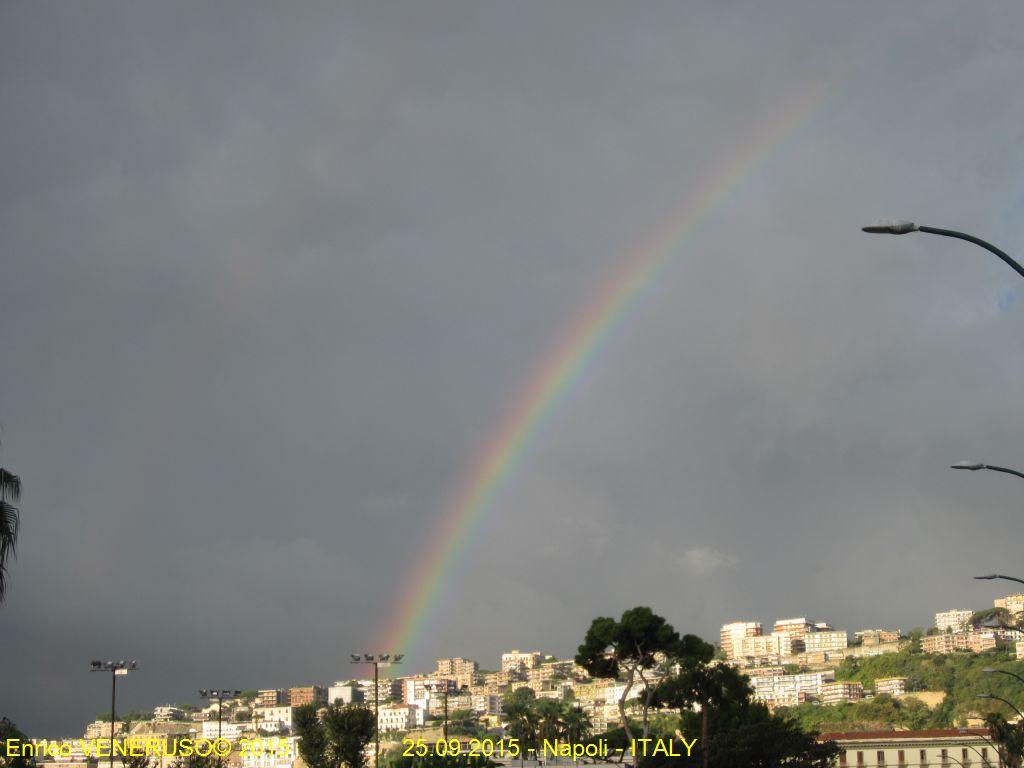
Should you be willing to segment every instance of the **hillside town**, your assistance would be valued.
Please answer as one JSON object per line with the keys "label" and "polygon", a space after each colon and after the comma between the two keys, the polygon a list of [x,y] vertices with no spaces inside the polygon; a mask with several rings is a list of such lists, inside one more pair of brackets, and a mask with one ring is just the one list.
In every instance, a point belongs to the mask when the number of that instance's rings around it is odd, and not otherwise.
{"label": "hillside town", "polygon": [[[165,703],[116,721],[112,727],[116,737],[223,739],[234,743],[254,737],[276,746],[256,754],[233,751],[226,762],[239,768],[293,768],[300,763],[293,718],[297,707],[360,704],[377,710],[377,730],[385,750],[412,733],[418,738],[438,738],[450,720],[471,721],[477,732],[504,735],[507,724],[504,707],[507,695],[527,687],[537,699],[565,701],[585,713],[591,735],[616,729],[620,722],[619,703],[627,689],[625,680],[595,678],[572,660],[558,659],[541,651],[513,649],[500,655],[500,669],[484,670],[477,661],[461,657],[441,658],[430,672],[401,675],[403,656],[352,656],[352,663],[377,666],[378,676],[301,684],[288,688],[214,692],[201,691],[207,705]],[[1024,633],[1006,626],[990,626],[995,621],[1014,622],[1024,617],[1024,593],[996,599],[991,610],[950,609],[937,612],[931,629],[904,634],[898,629],[864,628],[852,632],[803,617],[777,619],[767,628],[759,621],[733,621],[721,627],[715,663],[733,666],[748,676],[754,699],[772,709],[801,706],[832,707],[886,696],[897,700],[916,700],[933,709],[945,698],[942,691],[917,690],[908,677],[879,677],[868,683],[840,678],[836,671],[845,662],[899,653],[916,643],[915,651],[927,655],[1009,653],[1018,660],[1024,657]],[[870,733],[828,733],[822,736],[841,744],[840,766],[862,741],[895,749],[893,765],[909,765],[898,756],[907,752],[892,745],[914,744],[922,758],[931,750],[978,748],[987,755],[981,720],[973,717],[954,730],[909,731],[900,728]],[[86,724],[82,734],[34,739],[38,742],[67,744],[64,756],[37,761],[41,768],[95,768],[102,761],[83,748],[84,741],[110,738],[111,724],[108,716]],[[656,673],[647,682],[655,685],[660,677]]]}

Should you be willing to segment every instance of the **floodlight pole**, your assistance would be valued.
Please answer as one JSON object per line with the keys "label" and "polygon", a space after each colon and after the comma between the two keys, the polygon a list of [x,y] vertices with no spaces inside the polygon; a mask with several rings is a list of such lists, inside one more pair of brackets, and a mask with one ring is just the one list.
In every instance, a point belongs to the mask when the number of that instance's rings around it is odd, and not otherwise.
{"label": "floodlight pole", "polygon": [[363,654],[362,656],[352,653],[350,663],[357,664],[372,664],[374,671],[374,714],[375,720],[374,727],[375,757],[374,768],[379,764],[380,750],[379,707],[379,664],[391,665],[401,663],[402,654],[395,654],[393,662],[390,654]]}
{"label": "floodlight pole", "polygon": [[116,717],[116,676],[120,672],[126,675],[129,671],[137,669],[137,662],[133,660],[129,662],[123,660],[102,662],[93,660],[90,664],[90,671],[110,671],[112,684],[111,693],[110,762],[110,768],[114,768],[114,748]]}

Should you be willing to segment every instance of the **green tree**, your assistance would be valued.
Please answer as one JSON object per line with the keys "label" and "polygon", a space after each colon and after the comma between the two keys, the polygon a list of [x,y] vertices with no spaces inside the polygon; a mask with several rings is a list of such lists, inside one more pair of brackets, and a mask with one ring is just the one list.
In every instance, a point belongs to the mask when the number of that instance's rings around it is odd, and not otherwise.
{"label": "green tree", "polygon": [[6,717],[0,717],[0,768],[32,768],[35,764],[35,759],[28,757],[23,757],[19,755],[8,757],[7,752],[8,743],[15,744],[23,744],[29,742],[28,737],[23,733]]}
{"label": "green tree", "polygon": [[334,704],[322,709],[322,714],[318,714],[317,704],[308,704],[295,709],[293,715],[294,732],[299,736],[299,753],[309,768],[338,768],[343,765],[349,768],[364,768],[366,763],[365,750],[374,737],[375,727],[373,712],[364,706]]}
{"label": "green tree", "polygon": [[589,715],[581,708],[577,706],[572,702],[568,701],[562,703],[564,707],[563,724],[563,735],[566,741],[572,744],[583,744],[592,731],[592,723]]}
{"label": "green tree", "polygon": [[[680,636],[670,624],[647,607],[638,606],[624,612],[620,620],[604,617],[594,619],[575,658],[576,663],[588,671],[593,677],[614,678],[624,677],[624,690],[618,702],[620,718],[627,737],[631,740],[634,736],[626,712],[626,703],[632,696],[636,697],[641,710],[641,728],[644,739],[649,737],[649,712],[657,687],[655,680],[659,674],[664,674],[672,663],[681,661],[685,664],[710,661],[714,654],[714,647],[693,635]],[[634,766],[638,761],[634,755]]]}
{"label": "green tree", "polygon": [[1010,768],[1020,768],[1024,762],[1024,724],[1018,723],[1011,723],[997,713],[990,713],[985,719],[990,731],[992,741],[997,745],[1001,760]]}
{"label": "green tree", "polygon": [[180,756],[173,764],[174,768],[217,768],[218,763],[217,758],[212,755],[199,755],[194,753],[187,756]]}
{"label": "green tree", "polygon": [[11,503],[20,500],[21,488],[20,478],[0,466],[0,605],[4,602],[8,585],[8,561],[16,556],[16,546],[20,525],[20,518],[19,509]]}
{"label": "green tree", "polygon": [[504,717],[507,723],[506,730],[509,736],[520,741],[520,746],[524,751],[529,748],[538,746],[538,735],[539,719],[535,706],[535,692],[527,686],[505,694],[502,707]]}

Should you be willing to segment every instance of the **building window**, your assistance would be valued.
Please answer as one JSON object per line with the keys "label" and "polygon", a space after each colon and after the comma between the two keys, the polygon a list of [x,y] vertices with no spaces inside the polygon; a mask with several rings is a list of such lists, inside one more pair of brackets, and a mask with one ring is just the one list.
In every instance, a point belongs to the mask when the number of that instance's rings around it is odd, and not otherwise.
{"label": "building window", "polygon": [[839,754],[839,766],[847,766],[847,756],[845,750]]}
{"label": "building window", "polygon": [[898,768],[907,768],[906,760],[905,755],[905,750],[898,750],[897,758],[898,760]]}
{"label": "building window", "polygon": [[858,751],[857,754],[857,765],[860,766],[864,765],[864,754],[862,751]]}
{"label": "building window", "polygon": [[886,763],[885,760],[885,752],[880,750],[876,752],[876,763],[879,768],[884,767]]}
{"label": "building window", "polygon": [[941,751],[941,766],[948,766],[949,764],[947,749],[943,748]]}
{"label": "building window", "polygon": [[919,751],[919,763],[921,767],[927,766],[927,757],[926,750],[923,749]]}

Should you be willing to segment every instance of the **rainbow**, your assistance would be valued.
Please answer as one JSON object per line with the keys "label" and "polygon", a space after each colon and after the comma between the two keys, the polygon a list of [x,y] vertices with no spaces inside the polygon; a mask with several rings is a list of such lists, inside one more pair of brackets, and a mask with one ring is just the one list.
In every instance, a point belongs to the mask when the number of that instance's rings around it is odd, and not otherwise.
{"label": "rainbow", "polygon": [[503,487],[522,464],[546,424],[581,379],[588,366],[649,288],[657,284],[698,227],[744,179],[751,175],[782,144],[819,113],[837,88],[826,80],[802,91],[752,130],[750,142],[731,153],[727,161],[706,173],[683,201],[652,234],[633,248],[613,275],[587,300],[523,388],[499,425],[479,450],[416,565],[408,572],[399,592],[400,598],[376,647],[389,652],[415,653],[417,640],[423,635],[458,563]]}

